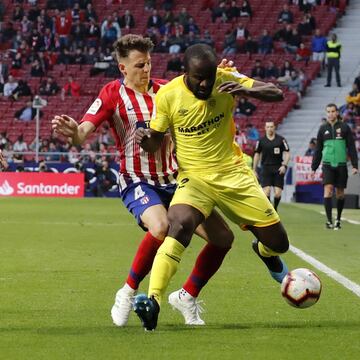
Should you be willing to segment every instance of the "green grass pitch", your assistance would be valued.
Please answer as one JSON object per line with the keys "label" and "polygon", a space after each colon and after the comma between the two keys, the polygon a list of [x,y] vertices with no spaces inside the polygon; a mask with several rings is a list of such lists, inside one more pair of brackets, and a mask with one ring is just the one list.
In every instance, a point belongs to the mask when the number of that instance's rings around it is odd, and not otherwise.
{"label": "green grass pitch", "polygon": [[[251,235],[232,226],[236,236],[234,245],[220,270],[199,296],[204,300],[206,312],[202,315],[207,325],[197,328],[184,326],[181,316],[164,303],[161,311],[158,328],[154,333],[145,333],[133,313],[126,328],[117,328],[112,325],[109,311],[113,303],[115,292],[124,282],[133,256],[143,233],[118,199],[61,199],[1,198],[0,206],[0,358],[5,360],[80,359],[259,359],[358,359],[360,351],[360,298],[291,253],[285,255],[289,268],[307,267],[316,271],[322,279],[323,291],[320,302],[311,308],[302,310],[290,307],[281,297],[279,285],[270,278],[264,266],[251,250]],[[280,204],[280,214],[294,245],[360,285],[360,226],[344,223],[341,231],[325,231],[321,206],[309,206]],[[170,284],[168,292],[180,287],[186,278],[203,243],[202,239],[194,238],[183,259],[178,272]],[[359,220],[359,212],[345,210],[344,216]],[[141,290],[146,292],[148,279],[142,284]]]}

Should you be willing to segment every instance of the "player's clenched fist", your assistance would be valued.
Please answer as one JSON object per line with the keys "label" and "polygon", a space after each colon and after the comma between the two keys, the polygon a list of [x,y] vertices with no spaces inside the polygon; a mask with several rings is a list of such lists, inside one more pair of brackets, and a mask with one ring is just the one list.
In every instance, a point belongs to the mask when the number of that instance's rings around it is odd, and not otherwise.
{"label": "player's clenched fist", "polygon": [[141,128],[137,128],[135,134],[135,140],[137,144],[141,144],[144,140],[149,138],[151,137],[149,129]]}

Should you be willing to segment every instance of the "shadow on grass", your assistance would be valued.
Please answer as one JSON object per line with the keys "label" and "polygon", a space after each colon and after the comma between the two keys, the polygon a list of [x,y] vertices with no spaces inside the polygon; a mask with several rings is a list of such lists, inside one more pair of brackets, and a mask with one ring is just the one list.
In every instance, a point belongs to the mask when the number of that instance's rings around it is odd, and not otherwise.
{"label": "shadow on grass", "polygon": [[[204,326],[190,326],[174,324],[160,324],[155,333],[172,332],[205,331],[207,332],[223,330],[245,330],[268,329],[276,330],[287,329],[313,329],[315,328],[344,330],[349,329],[356,329],[360,330],[360,321],[296,321],[290,322],[265,322],[243,323],[233,324],[229,323],[225,324],[212,324]],[[39,335],[55,336],[62,335],[76,336],[80,335],[95,334],[104,334],[117,336],[121,333],[137,333],[143,331],[140,325],[131,325],[123,328],[119,328],[110,325],[88,326],[82,326],[54,326],[34,327],[26,326],[0,327],[0,333],[23,332],[30,332]]]}

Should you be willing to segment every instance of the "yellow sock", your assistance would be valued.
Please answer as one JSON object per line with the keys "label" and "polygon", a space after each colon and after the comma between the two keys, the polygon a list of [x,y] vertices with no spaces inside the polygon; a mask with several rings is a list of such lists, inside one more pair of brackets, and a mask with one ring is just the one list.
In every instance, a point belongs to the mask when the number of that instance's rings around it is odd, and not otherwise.
{"label": "yellow sock", "polygon": [[259,252],[261,256],[266,257],[277,256],[281,254],[272,250],[268,247],[264,245],[263,245],[259,240],[258,245]]}
{"label": "yellow sock", "polygon": [[162,244],[159,248],[153,263],[150,279],[149,288],[149,297],[154,296],[158,303],[161,304],[161,299],[173,275],[176,273],[178,265],[181,259],[182,254],[186,248],[182,244],[175,239],[171,237],[167,236]]}

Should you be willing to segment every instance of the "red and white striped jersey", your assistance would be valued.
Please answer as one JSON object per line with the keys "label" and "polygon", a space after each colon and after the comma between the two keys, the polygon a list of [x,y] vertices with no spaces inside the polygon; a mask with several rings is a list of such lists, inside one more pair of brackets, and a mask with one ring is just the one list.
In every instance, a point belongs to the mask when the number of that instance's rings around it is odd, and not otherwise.
{"label": "red and white striped jersey", "polygon": [[154,98],[161,85],[159,82],[151,80],[149,84],[149,88],[148,92],[144,94],[136,91],[125,86],[121,80],[115,80],[105,85],[100,92],[97,98],[90,107],[80,122],[89,121],[98,128],[104,121],[108,122],[112,130],[120,156],[120,187],[123,191],[130,183],[145,182],[157,186],[165,185],[171,183],[175,183],[175,177],[177,173],[177,164],[171,149],[171,140],[170,135],[166,135],[160,149],[153,154],[145,152],[135,141],[135,132],[138,127],[149,127],[149,123],[152,115],[154,104]]}

